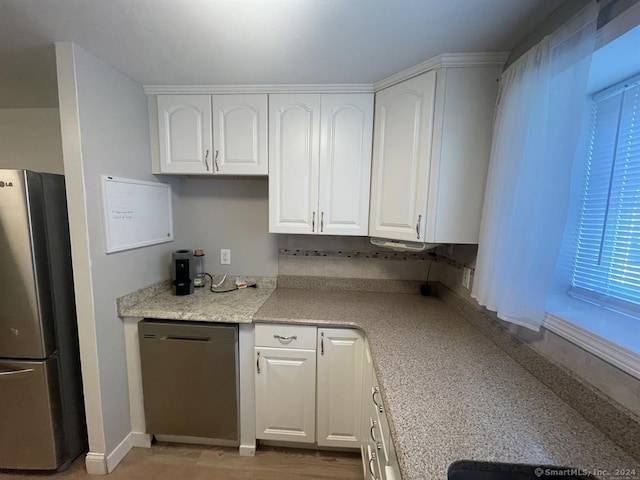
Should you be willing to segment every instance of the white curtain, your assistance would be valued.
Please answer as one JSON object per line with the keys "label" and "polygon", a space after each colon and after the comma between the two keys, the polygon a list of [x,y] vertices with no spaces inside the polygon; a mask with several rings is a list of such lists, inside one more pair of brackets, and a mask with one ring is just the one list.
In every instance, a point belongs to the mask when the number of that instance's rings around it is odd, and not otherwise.
{"label": "white curtain", "polygon": [[573,161],[576,154],[587,96],[586,91],[591,59],[595,44],[597,7],[594,1],[572,19],[517,60],[501,75],[492,147],[472,295],[480,304],[497,313],[501,319],[536,330],[542,325],[545,316],[544,305],[551,286],[566,219]]}

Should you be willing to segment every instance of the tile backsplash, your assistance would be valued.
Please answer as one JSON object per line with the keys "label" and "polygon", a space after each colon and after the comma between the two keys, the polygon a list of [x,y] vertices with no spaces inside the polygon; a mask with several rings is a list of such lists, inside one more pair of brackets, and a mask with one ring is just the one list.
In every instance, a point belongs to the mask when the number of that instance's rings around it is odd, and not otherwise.
{"label": "tile backsplash", "polygon": [[298,276],[408,280],[426,281],[434,258],[429,252],[397,252],[372,245],[366,237],[359,237],[289,235],[280,235],[278,246],[278,275]]}

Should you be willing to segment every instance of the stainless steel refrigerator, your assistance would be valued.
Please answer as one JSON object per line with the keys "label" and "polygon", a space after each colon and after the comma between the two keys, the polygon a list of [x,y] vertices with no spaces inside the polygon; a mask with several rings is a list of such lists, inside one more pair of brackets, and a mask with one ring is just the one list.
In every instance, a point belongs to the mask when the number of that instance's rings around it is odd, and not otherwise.
{"label": "stainless steel refrigerator", "polygon": [[83,401],[66,200],[63,176],[20,170],[0,170],[0,469],[61,470],[86,449],[86,427]]}

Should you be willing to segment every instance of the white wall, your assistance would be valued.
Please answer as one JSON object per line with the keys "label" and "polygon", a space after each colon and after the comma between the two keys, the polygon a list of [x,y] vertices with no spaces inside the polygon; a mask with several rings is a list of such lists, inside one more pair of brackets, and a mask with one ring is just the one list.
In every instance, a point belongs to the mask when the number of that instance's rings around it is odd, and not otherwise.
{"label": "white wall", "polygon": [[79,47],[65,42],[56,45],[64,159],[67,187],[81,350],[90,451],[87,457],[87,467],[90,473],[105,473],[113,468],[131,445],[126,439],[131,430],[123,327],[123,323],[116,313],[116,298],[137,289],[167,278],[170,252],[176,248],[173,242],[109,255],[104,254],[104,235],[101,211],[100,176],[104,174],[150,181],[158,181],[150,174],[149,129],[146,97],[141,86],[101,60]]}
{"label": "white wall", "polygon": [[0,109],[0,168],[17,169],[26,169],[43,172],[62,174],[64,170],[63,166],[62,147],[59,112],[58,108],[14,108],[10,109]]}
{"label": "white wall", "polygon": [[[203,178],[183,178],[181,182],[174,210],[175,214],[175,248],[195,249],[199,248],[205,250],[206,268],[213,275],[228,274],[276,277],[278,272],[277,235],[268,233],[268,183],[266,178],[231,178],[223,179]],[[220,265],[220,248],[227,248],[231,250],[231,265]]]}

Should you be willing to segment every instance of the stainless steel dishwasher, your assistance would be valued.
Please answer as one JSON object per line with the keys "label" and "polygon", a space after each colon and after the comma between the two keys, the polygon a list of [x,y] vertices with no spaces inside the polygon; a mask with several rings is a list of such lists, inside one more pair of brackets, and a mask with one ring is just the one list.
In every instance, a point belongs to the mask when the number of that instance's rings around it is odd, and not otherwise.
{"label": "stainless steel dishwasher", "polygon": [[237,446],[239,442],[238,427],[238,326],[234,325],[156,320],[145,319],[139,323],[140,352],[145,413],[147,432],[162,440]]}

